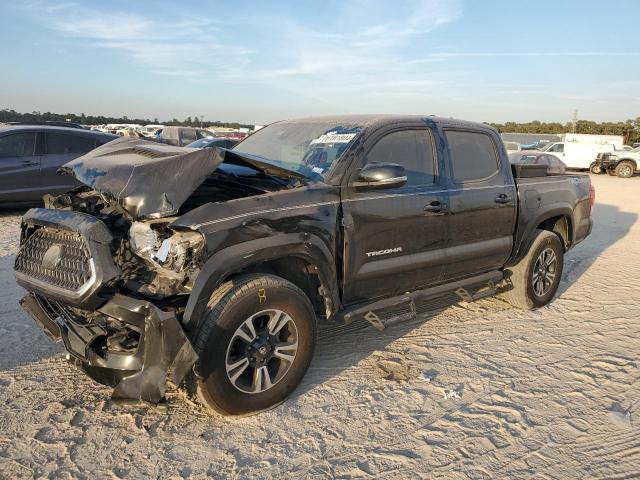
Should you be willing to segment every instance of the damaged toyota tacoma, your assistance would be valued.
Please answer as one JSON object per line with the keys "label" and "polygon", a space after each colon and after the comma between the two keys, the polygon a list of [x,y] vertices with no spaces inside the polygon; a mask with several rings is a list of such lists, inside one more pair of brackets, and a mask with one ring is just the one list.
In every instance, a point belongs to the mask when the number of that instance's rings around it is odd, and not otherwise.
{"label": "damaged toyota tacoma", "polygon": [[15,263],[16,281],[28,291],[20,303],[51,337],[64,343],[69,358],[95,380],[114,387],[114,397],[160,402],[170,381],[185,388],[208,407],[224,414],[243,414],[262,410],[280,403],[298,386],[313,356],[317,321],[365,319],[378,329],[420,315],[433,297],[454,291],[466,301],[497,293],[519,308],[532,309],[549,303],[559,286],[565,252],[590,234],[594,193],[587,175],[548,175],[544,167],[511,164],[497,131],[485,125],[429,116],[343,116],[278,122],[263,128],[233,148],[196,150],[129,138],[114,140],[63,166],[63,171],[84,185],[63,195],[45,197],[45,207],[28,210],[22,221],[20,247]]}

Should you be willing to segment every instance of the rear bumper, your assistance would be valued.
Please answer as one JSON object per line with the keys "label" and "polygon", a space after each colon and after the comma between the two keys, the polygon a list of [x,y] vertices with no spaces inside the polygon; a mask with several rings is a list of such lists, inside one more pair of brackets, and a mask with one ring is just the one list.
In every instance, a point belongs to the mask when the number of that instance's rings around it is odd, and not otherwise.
{"label": "rear bumper", "polygon": [[[91,320],[81,317],[64,305],[41,296],[30,293],[19,302],[51,339],[63,342],[68,353],[84,366],[92,370],[101,369],[111,372],[113,377],[118,378],[113,394],[114,398],[137,399],[157,403],[165,394],[167,377],[178,386],[198,358],[176,315],[160,309],[149,302],[120,295],[115,296],[96,311]],[[123,335],[135,339],[131,348],[112,348],[116,340]]]}

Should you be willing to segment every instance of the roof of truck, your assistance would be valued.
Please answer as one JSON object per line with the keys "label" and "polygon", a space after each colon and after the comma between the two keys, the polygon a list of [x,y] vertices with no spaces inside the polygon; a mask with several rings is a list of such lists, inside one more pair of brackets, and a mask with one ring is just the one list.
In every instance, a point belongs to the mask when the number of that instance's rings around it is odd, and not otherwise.
{"label": "roof of truck", "polygon": [[410,115],[388,114],[354,114],[352,115],[317,116],[285,120],[281,122],[287,122],[294,123],[298,122],[311,123],[315,122],[320,123],[330,122],[359,125],[365,128],[376,127],[406,122],[427,121],[455,126],[481,128],[496,131],[492,126],[483,123],[475,122],[452,118],[440,117],[432,115]]}

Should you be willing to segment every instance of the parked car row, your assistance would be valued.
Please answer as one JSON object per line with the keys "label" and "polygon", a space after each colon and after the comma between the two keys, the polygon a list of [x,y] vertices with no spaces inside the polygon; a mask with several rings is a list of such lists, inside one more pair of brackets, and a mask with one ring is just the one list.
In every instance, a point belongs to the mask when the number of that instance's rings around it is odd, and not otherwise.
{"label": "parked car row", "polygon": [[77,128],[59,127],[44,125],[16,125],[0,129],[0,205],[4,207],[16,207],[40,202],[45,193],[60,194],[80,185],[73,177],[57,175],[57,170],[64,164],[118,137],[114,135]]}
{"label": "parked car row", "polygon": [[[57,174],[61,166],[93,149],[120,137],[118,135],[68,126],[36,125],[19,124],[0,128],[0,207],[11,208],[40,204],[44,194],[57,195],[70,190],[80,185],[72,176]],[[178,127],[164,127],[167,137],[163,143],[194,148],[231,148],[237,144],[239,140],[215,137],[207,130]]]}

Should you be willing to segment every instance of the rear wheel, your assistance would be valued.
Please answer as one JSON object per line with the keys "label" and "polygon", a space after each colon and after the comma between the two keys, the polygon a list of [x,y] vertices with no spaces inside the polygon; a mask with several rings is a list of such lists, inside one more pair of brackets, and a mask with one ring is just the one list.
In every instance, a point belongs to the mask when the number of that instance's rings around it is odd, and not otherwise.
{"label": "rear wheel", "polygon": [[554,296],[557,290],[563,270],[563,256],[564,250],[560,238],[553,232],[541,230],[537,230],[536,238],[533,242],[527,255],[516,265],[506,270],[508,278],[512,284],[512,289],[502,296],[515,307],[523,309],[534,309],[548,304]]}
{"label": "rear wheel", "polygon": [[603,170],[598,162],[593,162],[590,166],[590,172],[593,174],[600,174],[604,173]]}
{"label": "rear wheel", "polygon": [[615,168],[611,167],[610,166],[607,170],[607,174],[610,176],[617,176]]}
{"label": "rear wheel", "polygon": [[629,178],[633,176],[635,172],[635,166],[632,162],[626,161],[622,161],[616,166],[615,170],[616,176],[623,178]]}
{"label": "rear wheel", "polygon": [[307,296],[296,286],[282,278],[271,275],[247,275],[233,280],[221,286],[213,295],[196,340],[195,345],[200,357],[198,369],[201,378],[196,381],[196,392],[199,400],[218,413],[236,415],[260,411],[273,407],[286,399],[300,382],[310,363],[314,350],[316,334],[315,313]]}

